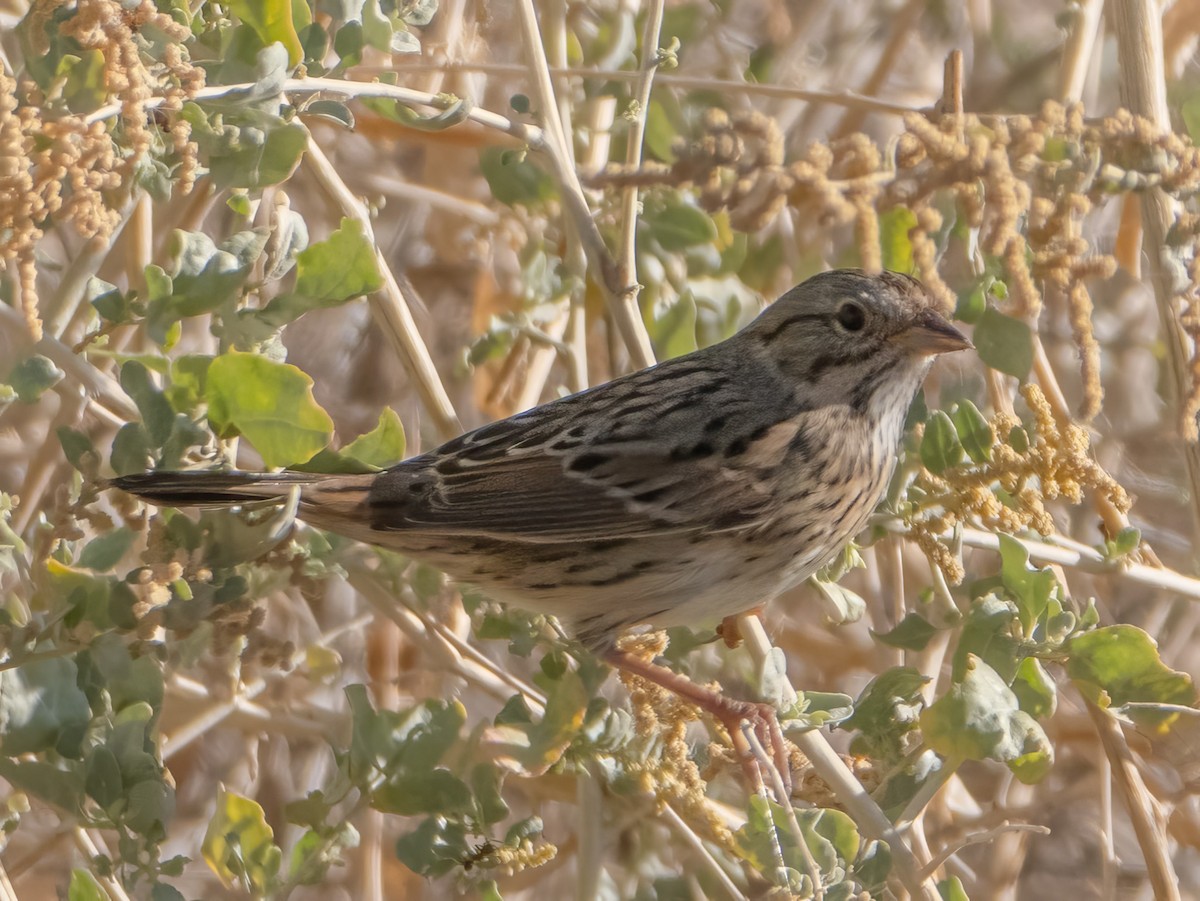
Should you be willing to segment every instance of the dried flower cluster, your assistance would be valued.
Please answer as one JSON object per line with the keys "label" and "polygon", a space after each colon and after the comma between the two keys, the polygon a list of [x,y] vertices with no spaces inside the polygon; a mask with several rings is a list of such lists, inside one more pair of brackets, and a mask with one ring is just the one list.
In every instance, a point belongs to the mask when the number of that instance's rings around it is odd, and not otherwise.
{"label": "dried flower cluster", "polygon": [[[131,8],[114,0],[77,0],[59,30],[101,60],[104,93],[121,101],[121,115],[115,127],[72,112],[61,99],[47,98],[31,80],[17,81],[0,72],[0,222],[0,262],[16,271],[22,305],[31,334],[40,339],[34,249],[48,220],[70,222],[83,237],[106,239],[121,221],[120,209],[134,184],[134,168],[162,141],[147,115],[147,103],[159,97],[158,110],[174,112],[203,85],[203,72],[190,64],[180,46],[190,32],[147,0]],[[179,190],[188,191],[194,179],[198,149],[190,139],[190,125],[173,116],[165,137],[179,164]],[[46,53],[47,32],[43,25],[62,7],[68,6],[66,0],[42,0],[30,14],[29,32],[37,50]],[[140,32],[151,27],[163,35],[162,59],[155,60]],[[48,109],[57,111],[53,119],[46,116]]]}
{"label": "dried flower cluster", "polygon": [[[932,501],[913,511],[906,520],[912,537],[955,585],[965,577],[961,562],[937,539],[958,524],[979,523],[988,529],[1014,534],[1029,528],[1048,536],[1056,530],[1046,502],[1061,498],[1071,503],[1080,503],[1085,489],[1101,494],[1120,512],[1127,512],[1132,504],[1125,490],[1091,458],[1089,436],[1083,427],[1057,420],[1041,389],[1028,383],[1020,391],[1033,416],[1031,437],[1015,416],[1001,411],[989,421],[995,437],[989,462],[955,467],[937,476],[925,470],[916,484]],[[1015,431],[1021,435],[1020,440],[1009,440]]]}
{"label": "dried flower cluster", "polygon": [[[597,183],[697,185],[700,204],[708,211],[727,210],[734,228],[753,231],[766,225],[785,206],[795,211],[795,221],[815,230],[853,226],[863,266],[880,267],[879,214],[900,206],[912,211],[917,221],[909,233],[915,268],[946,310],[953,308],[957,297],[938,272],[935,238],[944,226],[946,201],[951,198],[959,220],[977,232],[980,256],[971,266],[997,265],[1009,289],[1008,313],[1035,323],[1044,300],[1065,305],[1080,355],[1084,389],[1081,419],[1091,419],[1101,407],[1100,352],[1092,330],[1092,302],[1085,282],[1110,277],[1118,265],[1112,256],[1097,252],[1082,234],[1086,216],[1109,195],[1157,186],[1176,198],[1188,198],[1200,190],[1200,151],[1179,134],[1159,134],[1149,122],[1123,111],[1097,122],[1085,121],[1080,107],[1047,102],[1038,116],[986,117],[950,113],[933,118],[915,112],[905,117],[905,130],[886,153],[862,133],[808,146],[796,160],[784,163],[783,136],[763,114],[709,111],[698,140],[677,146],[674,164],[648,164],[635,172],[615,165],[596,178]],[[1171,236],[1177,248],[1194,243],[1196,228],[1185,218]],[[1197,388],[1192,407],[1200,411],[1200,366],[1196,364]]]}

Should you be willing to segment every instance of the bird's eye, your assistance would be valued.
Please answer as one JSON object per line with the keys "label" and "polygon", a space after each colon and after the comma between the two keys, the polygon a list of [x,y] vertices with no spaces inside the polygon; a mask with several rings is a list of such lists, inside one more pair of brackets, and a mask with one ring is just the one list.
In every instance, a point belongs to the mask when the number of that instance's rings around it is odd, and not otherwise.
{"label": "bird's eye", "polygon": [[848,331],[853,332],[861,331],[866,322],[866,313],[860,305],[854,302],[845,302],[837,309],[836,318],[838,324]]}

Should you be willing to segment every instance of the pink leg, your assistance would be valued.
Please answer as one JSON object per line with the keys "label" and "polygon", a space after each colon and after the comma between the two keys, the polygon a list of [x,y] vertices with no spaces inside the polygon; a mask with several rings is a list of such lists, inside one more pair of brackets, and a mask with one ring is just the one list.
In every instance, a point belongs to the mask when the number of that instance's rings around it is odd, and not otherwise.
{"label": "pink leg", "polygon": [[763,781],[758,762],[742,731],[742,722],[750,722],[764,748],[769,748],[786,790],[791,792],[791,775],[788,750],[778,720],[776,710],[770,704],[732,699],[715,690],[707,688],[667,668],[644,660],[624,651],[613,649],[605,653],[604,658],[610,665],[645,679],[683,698],[711,715],[725,726],[731,737],[734,749],[754,789],[761,792]]}

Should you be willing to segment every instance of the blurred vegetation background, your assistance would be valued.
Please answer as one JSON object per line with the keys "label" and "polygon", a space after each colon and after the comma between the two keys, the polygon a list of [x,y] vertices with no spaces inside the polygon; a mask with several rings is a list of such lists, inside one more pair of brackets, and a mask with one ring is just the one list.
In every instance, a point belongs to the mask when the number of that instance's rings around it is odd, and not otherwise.
{"label": "blurred vegetation background", "polygon": [[[4,1],[0,19],[0,898],[759,898],[1179,898],[1200,896],[1197,673],[1200,335],[1198,3],[872,0],[474,3],[467,0]],[[420,564],[306,528],[286,510],[159,512],[102,488],[113,473],[216,465],[368,472],[498,417],[729,336],[787,287],[831,265],[913,272],[973,335],[978,351],[941,361],[912,411],[897,476],[870,529],[816,580],[740,623],[741,647],[727,647],[710,623],[642,640],[692,677],[778,703],[796,748],[793,798],[749,795],[721,730],[642,684],[622,685],[542,619],[504,608]]]}

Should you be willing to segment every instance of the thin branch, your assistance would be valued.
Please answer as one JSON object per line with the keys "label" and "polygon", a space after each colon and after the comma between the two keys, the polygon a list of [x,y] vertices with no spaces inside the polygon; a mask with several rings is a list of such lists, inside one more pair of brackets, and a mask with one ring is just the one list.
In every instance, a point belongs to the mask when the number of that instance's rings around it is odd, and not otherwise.
{"label": "thin branch", "polygon": [[662,807],[660,815],[680,836],[689,846],[714,877],[717,885],[721,887],[729,898],[741,901],[747,897],[732,880],[728,874],[704,844],[703,841],[674,808],[667,804]]}
{"label": "thin branch", "polygon": [[927,877],[933,877],[940,868],[952,857],[964,849],[973,845],[987,843],[1004,834],[1011,833],[1029,833],[1043,835],[1049,835],[1051,831],[1048,827],[1034,824],[1016,824],[1005,821],[999,825],[985,831],[966,836],[957,842],[941,851],[930,863],[923,874]]}
{"label": "thin branch", "polygon": [[395,275],[375,240],[370,216],[361,200],[351,192],[316,140],[309,136],[307,163],[319,182],[340,205],[344,213],[360,223],[369,242],[376,247],[377,262],[383,278],[383,287],[368,298],[372,314],[397,353],[442,436],[448,439],[460,434],[463,429],[426,346],[416,327],[402,283]]}
{"label": "thin branch", "polygon": [[[899,58],[910,35],[926,5],[925,0],[909,0],[891,19],[891,29],[887,43],[880,54],[874,68],[860,89],[859,94],[872,96],[881,89]],[[867,111],[860,106],[849,108],[833,131],[833,137],[844,137],[858,130],[861,126]]]}
{"label": "thin branch", "polygon": [[576,868],[576,901],[589,901],[600,896],[601,876],[603,869],[604,792],[601,779],[584,764],[576,780],[576,803],[579,813],[578,831],[579,843]]}
{"label": "thin branch", "polygon": [[[862,95],[852,91],[823,91],[785,85],[751,82],[672,73],[656,75],[656,82],[670,88],[742,94],[800,100],[815,104],[825,104],[861,109],[867,112],[899,116],[914,112],[926,112],[922,108]],[[478,72],[496,75],[519,75],[527,71],[526,67],[515,64],[495,63],[479,63],[462,60],[441,62],[417,61],[401,63],[378,71],[396,72],[437,70]],[[551,75],[602,81],[636,82],[640,76],[640,71],[582,67],[550,67]],[[357,72],[371,72],[373,67],[359,66]]]}
{"label": "thin branch", "polygon": [[[642,57],[638,79],[635,83],[627,118],[629,122],[626,147],[625,166],[628,171],[635,171],[640,167],[643,153],[643,143],[654,74],[660,63],[658,46],[663,18],[664,0],[649,0],[642,36]],[[621,189],[621,227],[617,251],[618,283],[627,294],[630,302],[636,304],[641,288],[636,279],[636,230],[639,208],[639,192],[636,184],[631,184]]]}
{"label": "thin branch", "polygon": [[1085,705],[1097,731],[1112,769],[1112,775],[1125,801],[1126,808],[1145,861],[1149,880],[1158,901],[1177,901],[1181,898],[1178,879],[1171,862],[1164,819],[1157,803],[1147,788],[1119,725],[1109,714],[1084,697]]}
{"label": "thin branch", "polygon": [[1063,57],[1059,72],[1059,98],[1068,103],[1081,101],[1103,15],[1104,0],[1080,0],[1069,11],[1071,23],[1063,49]]}
{"label": "thin branch", "polygon": [[546,699],[544,694],[517,676],[501,669],[477,650],[439,623],[428,620],[409,608],[380,582],[374,574],[355,566],[348,569],[348,580],[358,593],[379,612],[395,623],[412,640],[426,651],[435,654],[447,669],[472,682],[496,699],[505,702],[515,693],[521,694],[534,713],[539,715],[544,711]]}
{"label": "thin branch", "polygon": [[[116,381],[100,372],[59,340],[45,336],[30,348],[49,359],[75,381],[79,383],[95,402],[110,412],[122,422],[139,419],[137,406]],[[28,343],[29,337],[24,318],[18,310],[0,302],[0,327],[14,337],[14,346],[21,347]]]}
{"label": "thin branch", "polygon": [[565,208],[591,261],[598,266],[599,276],[597,282],[603,289],[611,315],[634,364],[641,369],[655,363],[653,350],[636,301],[636,292],[630,294],[630,285],[622,281],[620,272],[600,233],[586,200],[559,115],[552,81],[532,0],[518,0],[517,6],[520,18],[523,43],[531,61],[531,71],[547,138],[545,150],[560,184]]}
{"label": "thin branch", "polygon": [[[865,836],[887,842],[891,851],[895,876],[915,898],[937,901],[941,898],[935,886],[921,875],[924,866],[862,784],[853,774],[820,731],[815,729],[798,734],[793,740],[809,760],[818,776],[822,778]],[[760,619],[753,614],[738,618],[739,632],[746,641],[746,647],[760,665],[764,662],[763,650],[771,647]],[[796,691],[785,677],[785,691],[796,697]]]}
{"label": "thin branch", "polygon": [[[1073,542],[1067,547],[1024,538],[1018,538],[1034,561],[1076,568],[1085,572],[1127,579],[1159,589],[1178,593],[1191,600],[1200,600],[1200,580],[1179,573],[1171,569],[1155,567],[1144,564],[1110,560],[1098,551]],[[962,528],[961,535],[963,544],[970,547],[999,551],[999,538],[994,533],[972,528]],[[890,531],[905,535],[906,530],[900,521],[892,517],[879,517],[871,521]]]}
{"label": "thin branch", "polygon": [[[1167,102],[1163,58],[1161,9],[1156,0],[1112,0],[1111,9],[1117,40],[1122,99],[1129,110],[1150,120],[1155,128],[1165,133],[1172,130]],[[1174,405],[1182,428],[1182,411],[1191,388],[1188,362],[1192,352],[1191,343],[1181,323],[1180,300],[1175,291],[1171,250],[1165,237],[1177,219],[1174,201],[1160,188],[1154,186],[1141,194],[1143,245],[1167,353]],[[1193,550],[1200,546],[1200,443],[1184,434],[1183,443],[1193,519]]]}

